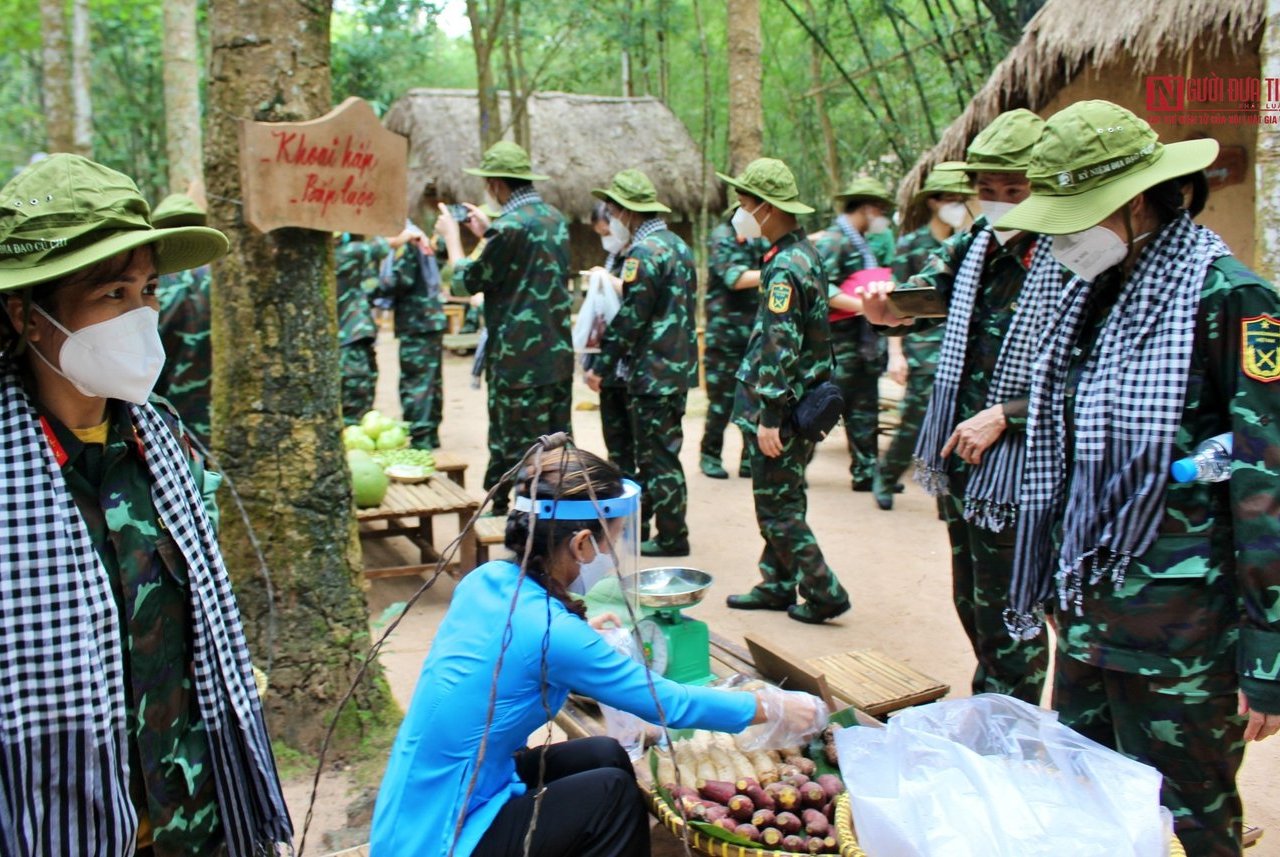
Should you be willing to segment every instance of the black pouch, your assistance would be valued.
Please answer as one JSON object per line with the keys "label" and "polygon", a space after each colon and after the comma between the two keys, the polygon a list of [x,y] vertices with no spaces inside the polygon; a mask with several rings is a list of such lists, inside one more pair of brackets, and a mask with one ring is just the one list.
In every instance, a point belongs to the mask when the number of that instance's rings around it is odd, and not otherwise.
{"label": "black pouch", "polygon": [[806,391],[794,408],[788,425],[784,426],[782,434],[786,436],[797,435],[815,443],[822,441],[839,420],[844,408],[844,401],[839,389],[832,381],[825,381]]}

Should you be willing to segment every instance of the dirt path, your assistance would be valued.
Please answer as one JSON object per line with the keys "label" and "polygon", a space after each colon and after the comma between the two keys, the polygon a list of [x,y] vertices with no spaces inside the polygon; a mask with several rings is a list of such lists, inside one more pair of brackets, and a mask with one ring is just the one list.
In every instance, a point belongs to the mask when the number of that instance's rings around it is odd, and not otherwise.
{"label": "dirt path", "polygon": [[[931,499],[910,482],[891,513],[877,509],[870,495],[849,491],[848,458],[840,430],[820,447],[809,470],[809,519],[828,560],[853,597],[853,611],[824,626],[801,625],[781,614],[730,611],[723,605],[726,594],[746,591],[757,579],[756,561],[762,544],[755,524],[749,479],[711,480],[696,470],[706,397],[697,390],[690,397],[682,458],[689,484],[689,518],[693,554],[681,563],[711,572],[716,581],[709,598],[691,612],[723,635],[737,639],[747,632],[766,635],[805,658],[860,648],[875,648],[951,685],[951,697],[967,695],[974,660],[951,604],[948,541]],[[484,390],[471,390],[468,373],[471,360],[448,355],[445,364],[445,418],[441,433],[443,447],[468,459],[468,486],[478,488],[486,458]],[[412,610],[383,651],[382,661],[398,701],[407,706],[435,628],[448,605],[452,583],[444,578]],[[1251,747],[1240,780],[1248,820],[1269,830],[1261,843],[1248,852],[1252,857],[1280,857],[1280,737]],[[376,582],[369,591],[371,615],[378,616],[388,605],[408,599],[419,583],[416,578]],[[604,453],[598,410],[574,410],[574,437],[583,448]],[[392,372],[383,372],[377,400],[387,413],[398,413]],[[735,470],[741,445],[740,435],[732,428],[726,440],[726,465]],[[289,800],[299,826],[310,786],[290,789]],[[341,826],[345,817],[333,795],[326,799],[325,821]],[[394,342],[380,343],[380,363],[394,366]],[[594,402],[594,396],[581,383],[575,387],[575,402]]]}

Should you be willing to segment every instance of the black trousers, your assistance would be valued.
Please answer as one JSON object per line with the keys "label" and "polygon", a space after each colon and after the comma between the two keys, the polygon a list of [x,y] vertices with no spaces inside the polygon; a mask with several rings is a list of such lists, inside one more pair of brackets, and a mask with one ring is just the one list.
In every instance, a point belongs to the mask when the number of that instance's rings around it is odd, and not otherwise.
{"label": "black trousers", "polygon": [[517,857],[524,854],[524,841],[534,816],[540,757],[546,761],[543,779],[545,786],[529,851],[530,857],[646,857],[650,854],[649,817],[628,756],[614,738],[591,737],[524,751],[517,756],[517,773],[529,787],[529,792],[506,803],[478,844],[473,857]]}

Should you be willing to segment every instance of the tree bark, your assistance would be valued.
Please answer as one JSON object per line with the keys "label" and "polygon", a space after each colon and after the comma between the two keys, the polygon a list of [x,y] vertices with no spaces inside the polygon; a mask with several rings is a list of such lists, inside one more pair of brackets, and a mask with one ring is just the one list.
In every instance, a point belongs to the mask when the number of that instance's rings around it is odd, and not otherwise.
{"label": "tree bark", "polygon": [[[350,480],[340,436],[339,371],[333,252],[329,234],[288,228],[261,235],[242,221],[238,120],[293,121],[316,118],[330,110],[329,27],[331,0],[300,4],[250,3],[243,0],[209,0],[209,31],[212,53],[208,92],[210,117],[204,167],[210,191],[210,223],[225,231],[232,245],[228,255],[215,263],[212,294],[213,444],[218,466],[231,478],[258,535],[275,598],[269,597],[249,535],[232,508],[222,515],[222,548],[232,573],[255,663],[271,666],[267,711],[275,738],[313,753],[369,651],[367,602],[364,598]],[[394,704],[375,662],[338,722],[338,750],[350,749],[367,734],[394,719]]]}
{"label": "tree bark", "polygon": [[[1277,255],[1280,251],[1280,130],[1276,126],[1260,123],[1257,127],[1255,150],[1256,166],[1256,205],[1254,267],[1264,277],[1275,283],[1280,272]],[[1265,21],[1260,48],[1260,75],[1264,80],[1280,78],[1280,0],[1267,0]],[[1280,100],[1280,93],[1263,93],[1266,101]]]}
{"label": "tree bark", "polygon": [[93,157],[93,133],[90,70],[91,39],[88,0],[74,0],[72,12],[71,45],[71,86],[73,111],[72,132],[72,151],[86,157]]}
{"label": "tree bark", "polygon": [[42,47],[43,107],[45,117],[46,147],[49,152],[73,152],[74,148],[71,79],[71,71],[69,62],[66,11],[64,0],[40,0]]}
{"label": "tree bark", "polygon": [[163,45],[163,66],[166,150],[168,165],[168,186],[170,192],[187,192],[192,184],[203,184],[202,133],[200,102],[199,52],[196,30],[197,0],[167,0],[163,5],[164,40]]}
{"label": "tree bark", "polygon": [[482,7],[481,0],[467,0],[466,7],[469,20],[477,73],[477,93],[479,109],[479,134],[482,151],[502,139],[499,100],[495,86],[491,60],[494,48],[501,30],[505,9],[505,0],[494,0],[486,7]]}
{"label": "tree bark", "polygon": [[[838,143],[833,123],[826,107],[822,67],[822,54],[819,45],[811,39],[810,44],[810,68],[814,99],[814,107],[818,117],[823,136],[825,159],[825,169],[828,191],[833,194],[839,191],[840,173],[838,147]],[[812,20],[817,20],[816,10],[811,0],[805,0],[806,10]]]}
{"label": "tree bark", "polygon": [[728,0],[727,7],[728,20],[727,27],[729,108],[728,126],[730,169],[736,175],[751,161],[761,156],[763,147],[762,74],[759,0]]}

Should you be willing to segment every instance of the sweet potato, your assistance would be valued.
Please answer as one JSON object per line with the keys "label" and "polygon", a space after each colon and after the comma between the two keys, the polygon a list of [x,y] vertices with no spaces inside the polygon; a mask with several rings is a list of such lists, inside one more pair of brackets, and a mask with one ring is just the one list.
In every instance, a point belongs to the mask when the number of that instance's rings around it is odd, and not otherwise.
{"label": "sweet potato", "polygon": [[771,827],[775,825],[775,812],[769,809],[758,809],[753,814],[750,823],[760,829]]}
{"label": "sweet potato", "polygon": [[744,792],[753,802],[757,809],[764,808],[771,809],[775,809],[775,799],[765,789],[758,785],[749,786]]}
{"label": "sweet potato", "polygon": [[825,839],[818,837],[809,837],[806,842],[806,849],[809,854],[820,854],[827,851]]}
{"label": "sweet potato", "polygon": [[748,790],[754,786],[759,787],[759,782],[753,777],[741,777],[735,781],[734,786],[738,793],[743,794],[748,794]]}
{"label": "sweet potato", "polygon": [[825,837],[830,831],[830,824],[827,818],[820,810],[814,809],[805,809],[802,814],[801,818],[804,824],[805,830],[811,837]]}
{"label": "sweet potato", "polygon": [[757,768],[756,772],[759,783],[763,786],[779,782],[780,778],[778,772],[774,768],[762,769]]}
{"label": "sweet potato", "polygon": [[837,796],[844,791],[844,785],[840,778],[833,774],[824,774],[817,777],[815,781],[821,787],[825,793],[828,801],[832,800]]}
{"label": "sweet potato", "polygon": [[730,814],[736,821],[746,822],[751,819],[755,810],[755,806],[750,797],[740,794],[733,795],[727,804]]}
{"label": "sweet potato", "polygon": [[829,801],[825,791],[821,785],[815,782],[809,782],[802,786],[800,790],[801,802],[803,806],[815,808],[819,808]]}
{"label": "sweet potato", "polygon": [[775,801],[778,808],[784,810],[792,810],[800,807],[800,793],[794,786],[787,784],[777,791],[775,797]]}
{"label": "sweet potato", "polygon": [[785,762],[797,768],[799,772],[809,777],[813,777],[816,770],[816,765],[812,760],[802,755],[794,755],[786,757]]}
{"label": "sweet potato", "polygon": [[730,799],[737,793],[733,783],[720,780],[708,780],[698,782],[698,791],[703,799],[713,801],[718,804],[727,805]]}
{"label": "sweet potato", "polygon": [[807,850],[807,840],[802,836],[791,834],[784,837],[782,841],[781,846],[784,851],[798,853],[803,852]]}
{"label": "sweet potato", "polygon": [[705,807],[703,820],[709,823],[715,823],[723,819],[729,818],[729,812],[727,808],[718,804],[712,804]]}
{"label": "sweet potato", "polygon": [[728,816],[717,819],[713,825],[729,832],[736,832],[737,825],[737,821],[731,817]]}
{"label": "sweet potato", "polygon": [[779,775],[784,781],[802,772],[794,765],[784,763],[777,768]]}
{"label": "sweet potato", "polygon": [[785,835],[777,827],[769,827],[761,830],[759,842],[768,848],[777,849],[781,844]]}
{"label": "sweet potato", "polygon": [[776,814],[775,821],[775,826],[780,830],[787,834],[797,834],[802,828],[801,818],[795,814],[790,812],[781,812]]}
{"label": "sweet potato", "polygon": [[684,797],[688,797],[695,800],[699,799],[699,795],[695,789],[688,785],[678,785],[674,783],[669,783],[664,786],[672,796],[673,801],[677,801]]}
{"label": "sweet potato", "polygon": [[784,778],[784,782],[794,786],[799,790],[800,789],[811,781],[809,777],[801,773],[796,773]]}
{"label": "sweet potato", "polygon": [[737,835],[747,839],[753,842],[760,842],[760,831],[754,824],[748,823],[744,824],[739,824],[734,831]]}
{"label": "sweet potato", "polygon": [[821,735],[824,745],[824,754],[827,762],[834,767],[838,767],[839,763],[838,755],[835,742],[835,734],[842,728],[839,724],[831,723],[821,731]]}
{"label": "sweet potato", "polygon": [[789,784],[778,781],[765,784],[763,787],[765,792],[776,801],[778,795],[783,789],[788,787]]}

